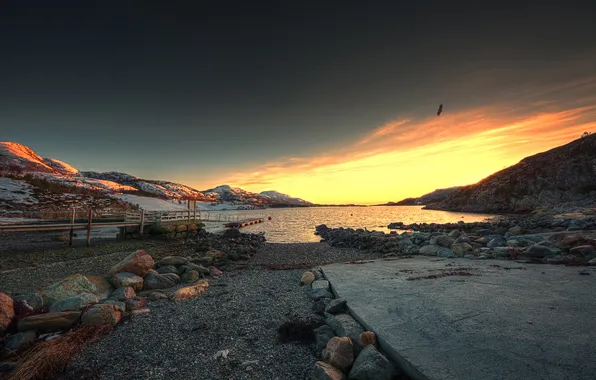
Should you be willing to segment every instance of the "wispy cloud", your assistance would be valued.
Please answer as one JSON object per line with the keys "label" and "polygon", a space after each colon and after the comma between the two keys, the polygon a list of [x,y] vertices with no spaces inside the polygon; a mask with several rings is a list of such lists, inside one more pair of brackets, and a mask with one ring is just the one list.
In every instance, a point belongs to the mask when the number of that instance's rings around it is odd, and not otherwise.
{"label": "wispy cloud", "polygon": [[[596,99],[592,96],[566,96],[564,100],[554,101],[540,97],[554,94],[561,95],[566,91],[581,89],[582,95],[588,87],[596,92],[596,77],[538,91],[525,102],[518,103],[512,102],[459,111],[448,111],[439,117],[433,115],[425,118],[409,116],[385,123],[346,146],[311,157],[292,157],[260,165],[250,173],[234,173],[226,180],[234,185],[259,190],[264,186],[275,185],[276,189],[315,201],[355,202],[380,201],[415,195],[417,191],[431,190],[444,185],[466,184],[468,180],[474,182],[507,165],[514,164],[525,156],[549,149],[579,137],[584,131],[596,129]],[[447,162],[466,166],[454,168],[451,173],[444,173]],[[398,180],[392,177],[406,172],[412,177]],[[376,187],[380,189],[370,193]]]}

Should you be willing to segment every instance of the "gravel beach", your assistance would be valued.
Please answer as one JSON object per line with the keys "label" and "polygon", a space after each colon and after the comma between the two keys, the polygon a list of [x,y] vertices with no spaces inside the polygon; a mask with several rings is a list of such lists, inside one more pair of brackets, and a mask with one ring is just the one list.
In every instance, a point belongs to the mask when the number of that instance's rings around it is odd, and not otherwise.
{"label": "gravel beach", "polygon": [[[379,258],[378,254],[353,249],[335,248],[323,243],[299,243],[285,244],[263,243],[251,260],[230,266],[221,278],[209,278],[210,289],[202,296],[179,302],[163,300],[149,302],[150,313],[134,316],[118,325],[113,332],[85,349],[82,355],[73,361],[62,379],[191,379],[308,379],[316,358],[311,344],[281,343],[278,338],[277,328],[293,315],[310,316],[312,303],[299,283],[302,269],[270,270],[269,267],[315,266],[321,264],[373,258]],[[112,265],[135,249],[142,248],[155,257],[193,253],[195,248],[180,241],[151,241],[116,242],[92,247],[62,248],[42,252],[14,253],[9,270],[4,270],[0,276],[0,290],[9,293],[36,291],[71,274],[104,275]],[[226,357],[215,358],[220,351],[227,353]]]}

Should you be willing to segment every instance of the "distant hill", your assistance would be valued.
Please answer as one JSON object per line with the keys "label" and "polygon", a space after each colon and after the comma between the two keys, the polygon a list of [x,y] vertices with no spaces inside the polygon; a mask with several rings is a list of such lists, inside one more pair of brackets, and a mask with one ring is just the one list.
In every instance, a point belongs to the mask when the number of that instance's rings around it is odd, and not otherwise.
{"label": "distant hill", "polygon": [[421,205],[425,205],[442,201],[449,195],[461,187],[450,187],[452,188],[438,189],[432,192],[417,198],[406,198],[398,202],[390,202],[381,205],[392,206],[402,206]]}
{"label": "distant hill", "polygon": [[474,185],[460,187],[434,203],[427,204],[426,208],[430,209],[473,212],[506,213],[520,213],[531,212],[538,209],[549,209],[558,208],[564,210],[570,210],[585,207],[593,207],[596,203],[596,135],[588,135],[564,145],[523,159],[517,164],[495,173]]}
{"label": "distant hill", "polygon": [[[67,207],[122,207],[124,201],[136,204],[159,204],[154,202],[143,202],[139,197],[159,198],[175,205],[183,204],[182,200],[189,198],[208,203],[200,206],[204,208],[210,204],[219,209],[263,207],[304,206],[313,205],[306,201],[273,191],[268,191],[258,194],[225,185],[203,191],[181,184],[167,181],[143,179],[126,173],[112,171],[100,173],[91,171],[80,171],[67,163],[53,158],[43,158],[30,148],[16,142],[0,142],[0,206],[0,210],[29,208],[48,209],[61,209]],[[121,194],[132,195],[127,197]]]}

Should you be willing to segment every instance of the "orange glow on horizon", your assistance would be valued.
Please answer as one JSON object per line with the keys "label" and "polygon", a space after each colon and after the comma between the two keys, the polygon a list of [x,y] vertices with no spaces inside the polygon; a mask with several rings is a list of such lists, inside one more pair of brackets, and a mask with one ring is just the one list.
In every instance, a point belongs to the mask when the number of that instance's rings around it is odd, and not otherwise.
{"label": "orange glow on horizon", "polygon": [[529,102],[523,107],[506,107],[499,105],[456,112],[447,110],[439,117],[435,116],[417,120],[411,117],[390,121],[350,144],[315,157],[290,157],[261,165],[255,164],[255,169],[246,173],[236,173],[220,178],[221,182],[253,191],[275,190],[316,203],[331,204],[353,203],[362,204],[374,204],[420,196],[436,189],[475,183],[495,172],[517,163],[523,158],[567,143],[580,137],[583,132],[596,130],[596,98],[592,97],[554,108],[556,103],[545,100]]}

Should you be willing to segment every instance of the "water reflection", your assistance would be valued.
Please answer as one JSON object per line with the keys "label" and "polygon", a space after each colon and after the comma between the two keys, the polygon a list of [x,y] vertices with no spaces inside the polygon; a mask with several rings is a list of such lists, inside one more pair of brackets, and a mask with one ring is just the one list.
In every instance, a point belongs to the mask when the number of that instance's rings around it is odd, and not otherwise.
{"label": "water reflection", "polygon": [[[292,208],[238,211],[228,211],[224,213],[242,218],[261,217],[265,219],[264,223],[254,225],[243,228],[243,232],[251,233],[264,232],[269,242],[316,242],[321,239],[313,233],[316,225],[325,224],[330,227],[365,228],[372,230],[388,232],[387,225],[392,222],[417,223],[442,223],[462,221],[468,222],[483,221],[495,215],[462,213],[428,210],[422,210],[422,206],[374,206],[370,207],[332,207],[310,208]],[[267,220],[270,215],[272,220]]]}

